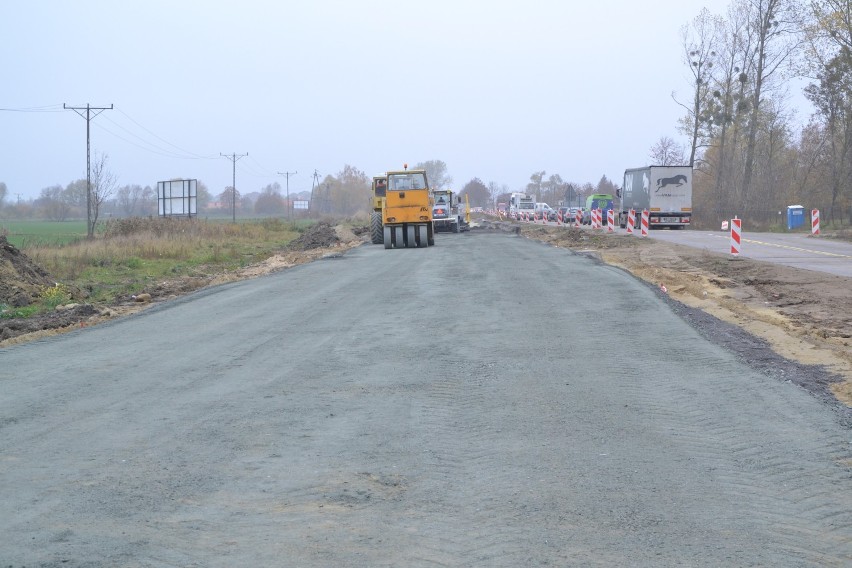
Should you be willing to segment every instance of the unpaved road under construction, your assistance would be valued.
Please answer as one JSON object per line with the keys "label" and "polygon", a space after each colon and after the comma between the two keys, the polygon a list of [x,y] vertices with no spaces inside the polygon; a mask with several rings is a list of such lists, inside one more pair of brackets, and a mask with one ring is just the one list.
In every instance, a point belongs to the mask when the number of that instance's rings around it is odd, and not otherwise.
{"label": "unpaved road under construction", "polygon": [[744,360],[711,341],[729,328],[694,330],[657,290],[585,256],[505,233],[438,235],[435,248],[391,250],[372,245],[265,277],[206,290],[124,319],[0,351],[0,566],[127,567],[340,566],[845,566],[852,563],[852,436],[835,406],[786,380],[783,360],[776,373],[751,369]]}

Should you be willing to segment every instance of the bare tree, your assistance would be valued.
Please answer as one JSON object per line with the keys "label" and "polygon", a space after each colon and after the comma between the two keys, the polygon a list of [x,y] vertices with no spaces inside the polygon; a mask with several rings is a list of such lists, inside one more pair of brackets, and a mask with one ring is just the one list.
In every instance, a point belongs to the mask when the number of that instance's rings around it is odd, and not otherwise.
{"label": "bare tree", "polygon": [[64,190],[61,186],[55,185],[41,190],[39,199],[37,201],[38,205],[42,212],[48,219],[56,221],[65,221],[71,210],[72,206],[68,201],[63,194]]}
{"label": "bare tree", "polygon": [[753,64],[749,77],[751,85],[751,96],[750,113],[741,194],[743,204],[748,206],[754,170],[757,136],[761,123],[761,104],[766,96],[765,89],[770,86],[771,81],[789,61],[800,45],[798,35],[800,31],[799,22],[796,12],[799,4],[793,0],[748,0],[749,20],[747,32],[754,41],[755,49]]}
{"label": "bare tree", "polygon": [[490,181],[487,186],[488,187],[491,201],[490,205],[495,208],[498,201],[498,196],[501,192],[500,185],[494,181]]}
{"label": "bare tree", "polygon": [[532,194],[537,196],[541,194],[543,181],[546,174],[546,171],[540,171],[538,172],[534,172],[530,177],[531,181],[527,184],[526,188],[527,194]]}
{"label": "bare tree", "polygon": [[419,163],[414,167],[417,169],[422,169],[426,170],[427,179],[430,187],[434,190],[448,189],[452,184],[453,178],[447,174],[447,167],[446,163],[440,160],[429,160],[425,162]]}
{"label": "bare tree", "polygon": [[711,202],[720,218],[734,213],[728,210],[732,205],[732,188],[739,184],[736,173],[734,153],[739,141],[740,127],[745,122],[741,119],[748,112],[748,103],[746,95],[747,75],[744,70],[746,63],[752,59],[752,48],[744,31],[747,20],[747,12],[742,1],[731,5],[728,11],[728,17],[717,31],[719,35],[719,63],[716,67],[715,82],[713,89],[712,130],[711,134],[716,145],[715,152],[716,158],[712,173],[714,173],[714,194]]}
{"label": "bare tree", "polygon": [[[701,138],[707,138],[706,129],[711,126],[713,121],[712,106],[712,74],[717,57],[716,43],[719,39],[718,31],[722,24],[720,18],[713,16],[705,7],[693,22],[691,28],[685,25],[682,30],[685,61],[688,65],[693,78],[694,89],[691,106],[680,103],[687,111],[687,117],[682,121],[684,133],[690,137],[690,151],[688,165],[694,167]],[[676,102],[675,93],[671,93]]]}
{"label": "bare tree", "polygon": [[95,154],[95,159],[92,164],[91,178],[90,197],[91,213],[87,236],[91,239],[94,235],[94,231],[102,204],[115,193],[117,186],[117,177],[107,168],[108,157],[105,153]]}
{"label": "bare tree", "polygon": [[118,189],[116,196],[117,205],[126,216],[133,216],[138,213],[139,203],[143,198],[145,194],[145,190],[139,185],[127,185]]}
{"label": "bare tree", "polygon": [[685,164],[684,146],[675,142],[674,140],[666,136],[662,136],[652,147],[649,156],[653,165],[660,165],[664,166],[681,165]]}
{"label": "bare tree", "polygon": [[0,182],[0,206],[2,206],[2,204],[7,194],[7,186],[5,182]]}
{"label": "bare tree", "polygon": [[813,131],[820,134],[818,148],[820,152],[815,154],[816,177],[825,180],[822,185],[831,191],[824,201],[830,199],[828,220],[843,219],[841,203],[845,201],[851,221],[852,218],[852,195],[852,0],[813,0],[811,4],[813,17],[807,28],[809,69],[816,80],[805,89],[806,96],[813,102],[817,112],[814,118]]}

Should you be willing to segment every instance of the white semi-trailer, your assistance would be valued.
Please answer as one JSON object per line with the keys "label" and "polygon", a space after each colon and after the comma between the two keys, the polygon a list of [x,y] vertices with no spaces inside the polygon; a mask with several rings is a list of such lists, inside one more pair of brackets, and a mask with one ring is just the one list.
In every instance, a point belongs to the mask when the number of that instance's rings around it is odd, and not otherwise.
{"label": "white semi-trailer", "polygon": [[536,202],[533,196],[523,193],[512,193],[510,196],[510,206],[509,210],[510,214],[519,217],[527,215],[531,218],[534,216],[535,212]]}
{"label": "white semi-trailer", "polygon": [[627,226],[628,213],[632,208],[636,213],[635,228],[639,228],[641,221],[641,212],[647,209],[649,213],[649,229],[667,227],[674,229],[681,229],[690,224],[692,213],[692,168],[688,166],[648,166],[641,168],[626,169],[624,176],[624,184],[619,193],[621,203],[619,215],[619,225],[623,228]]}

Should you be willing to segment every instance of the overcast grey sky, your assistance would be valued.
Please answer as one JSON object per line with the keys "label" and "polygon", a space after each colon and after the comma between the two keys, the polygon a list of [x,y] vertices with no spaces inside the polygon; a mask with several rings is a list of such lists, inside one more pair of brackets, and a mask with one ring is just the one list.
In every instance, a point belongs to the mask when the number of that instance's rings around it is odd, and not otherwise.
{"label": "overcast grey sky", "polygon": [[336,175],[348,163],[369,175],[410,163],[443,159],[458,190],[474,177],[520,189],[535,170],[559,174],[567,181],[596,183],[603,174],[620,184],[624,168],[647,165],[650,147],[664,134],[684,143],[675,126],[684,111],[671,100],[672,90],[688,101],[690,88],[680,32],[705,7],[716,15],[725,13],[729,0],[592,0],[433,0],[412,3],[404,0],[190,1],[0,0],[1,109],[34,109],[30,112],[0,111],[0,180],[8,185],[7,200],[37,197],[42,188],[86,177],[86,120],[61,106],[114,106],[91,121],[92,150],[105,153],[119,184],[155,185],[157,181],[179,177],[200,179],[216,195],[232,182],[231,162],[219,153],[249,154],[237,162],[236,186],[243,194],[286,179],[277,172],[298,171],[290,180],[290,192],[310,189],[312,173]]}

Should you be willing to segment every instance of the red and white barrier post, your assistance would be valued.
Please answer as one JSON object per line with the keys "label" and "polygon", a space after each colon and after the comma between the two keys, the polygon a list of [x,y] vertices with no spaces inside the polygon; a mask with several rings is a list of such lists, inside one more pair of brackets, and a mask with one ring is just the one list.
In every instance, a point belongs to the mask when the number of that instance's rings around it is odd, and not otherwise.
{"label": "red and white barrier post", "polygon": [[641,230],[640,235],[647,238],[649,229],[649,212],[647,209],[643,209],[641,216]]}
{"label": "red and white barrier post", "polygon": [[579,228],[582,222],[582,212],[579,208],[575,213],[575,228]]}
{"label": "red and white barrier post", "polygon": [[614,233],[614,227],[615,223],[614,218],[614,210],[610,208],[607,212],[607,233]]}
{"label": "red and white barrier post", "polygon": [[734,256],[738,256],[741,249],[741,219],[735,218],[731,220],[730,226],[731,246],[731,254]]}
{"label": "red and white barrier post", "polygon": [[628,212],[627,225],[626,224],[627,234],[632,235],[634,231],[635,219],[636,213],[634,209],[630,209]]}
{"label": "red and white barrier post", "polygon": [[811,212],[812,220],[812,235],[820,235],[820,229],[819,210],[814,208]]}

